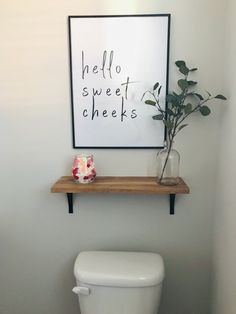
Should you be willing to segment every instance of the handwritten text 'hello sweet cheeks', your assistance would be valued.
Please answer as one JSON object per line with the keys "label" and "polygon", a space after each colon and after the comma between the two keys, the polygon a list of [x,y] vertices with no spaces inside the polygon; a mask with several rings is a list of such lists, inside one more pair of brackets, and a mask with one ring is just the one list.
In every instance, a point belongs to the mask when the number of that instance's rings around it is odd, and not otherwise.
{"label": "handwritten text 'hello sweet cheeks'", "polygon": [[[124,118],[129,118],[133,119],[137,118],[137,113],[136,109],[132,109],[126,108],[126,101],[128,101],[130,84],[137,83],[131,81],[128,76],[125,81],[126,82],[121,82],[119,87],[115,88],[106,88],[106,89],[83,86],[81,94],[84,99],[88,99],[90,104],[82,113],[83,117],[93,120],[99,117],[106,118],[110,117],[115,118],[119,118],[122,123],[126,119]],[[81,76],[85,83],[89,76],[93,75],[96,80],[100,79],[104,79],[111,80],[116,76],[122,74],[122,67],[119,65],[114,65],[113,59],[115,54],[113,50],[108,54],[105,49],[102,55],[101,66],[95,65],[91,65],[86,63],[86,56],[84,51],[82,51],[81,56],[81,63],[82,67]],[[119,104],[109,110],[101,108],[100,104],[97,108],[96,99],[99,97],[103,97],[107,105],[110,96],[117,96],[117,99],[119,99]]]}

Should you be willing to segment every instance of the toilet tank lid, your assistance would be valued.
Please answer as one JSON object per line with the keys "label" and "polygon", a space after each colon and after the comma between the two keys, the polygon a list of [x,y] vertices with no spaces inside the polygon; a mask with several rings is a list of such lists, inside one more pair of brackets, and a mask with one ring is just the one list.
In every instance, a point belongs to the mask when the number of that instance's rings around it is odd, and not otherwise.
{"label": "toilet tank lid", "polygon": [[77,280],[81,282],[94,285],[98,285],[120,287],[141,287],[154,286],[160,284],[164,277],[164,265],[162,257],[159,254],[153,253],[111,251],[86,251],[80,253],[77,257],[74,267],[74,274]]}

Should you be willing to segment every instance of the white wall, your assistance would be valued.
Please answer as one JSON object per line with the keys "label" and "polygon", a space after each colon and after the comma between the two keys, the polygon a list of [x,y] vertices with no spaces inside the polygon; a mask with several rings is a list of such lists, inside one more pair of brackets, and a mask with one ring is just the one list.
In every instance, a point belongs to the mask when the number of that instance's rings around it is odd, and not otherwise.
{"label": "white wall", "polygon": [[219,162],[218,191],[214,211],[215,215],[214,226],[214,243],[213,266],[213,305],[212,314],[218,314],[225,313],[230,314],[234,314],[236,307],[236,269],[235,265],[236,261],[235,241],[236,237],[236,207],[235,202],[236,154],[235,140],[236,136],[235,120],[236,112],[236,93],[235,89],[236,79],[236,61],[235,57],[236,53],[235,30],[236,26],[236,4],[234,0],[228,0],[227,14],[228,18],[226,34],[227,41],[225,46],[226,82],[226,91],[229,99],[226,110],[222,113],[222,117],[220,122],[221,130],[221,149],[218,151],[219,155]]}
{"label": "white wall", "polygon": [[[209,297],[213,196],[216,168],[216,156],[220,145],[218,135],[218,104],[214,105],[213,113],[207,120],[196,116],[191,119],[191,126],[175,141],[182,158],[181,172],[191,188],[191,194],[177,197],[175,217],[168,214],[167,196],[142,196],[104,195],[82,196],[76,199],[74,215],[68,215],[65,195],[50,194],[50,186],[62,175],[69,174],[73,157],[79,151],[72,148],[67,19],[68,15],[99,14],[172,13],[170,72],[174,73],[173,61],[184,58],[192,66],[200,67],[197,77],[205,88],[213,92],[222,92],[222,55],[224,48],[222,44],[223,34],[224,3],[220,0],[138,1],[113,0],[85,1],[29,1],[1,0],[0,21],[1,48],[0,53],[0,138],[1,148],[0,177],[1,183],[0,198],[1,202],[0,219],[0,314],[77,314],[77,299],[71,292],[74,282],[72,271],[74,260],[79,251],[93,249],[134,250],[160,252],[165,259],[166,273],[160,314],[178,314],[209,313]],[[154,175],[156,150],[102,150],[94,151],[97,170],[100,175]],[[173,76],[170,81],[173,87]]]}

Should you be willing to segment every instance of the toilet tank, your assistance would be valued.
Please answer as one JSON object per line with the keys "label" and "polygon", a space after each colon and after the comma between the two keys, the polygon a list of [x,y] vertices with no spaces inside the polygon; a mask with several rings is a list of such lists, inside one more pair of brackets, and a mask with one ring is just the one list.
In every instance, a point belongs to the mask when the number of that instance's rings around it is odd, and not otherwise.
{"label": "toilet tank", "polygon": [[72,290],[79,295],[79,303],[81,314],[157,314],[160,301],[162,284],[164,277],[164,265],[162,257],[159,254],[153,253],[133,252],[91,251],[79,253],[74,266],[74,274],[76,278],[77,286]]}

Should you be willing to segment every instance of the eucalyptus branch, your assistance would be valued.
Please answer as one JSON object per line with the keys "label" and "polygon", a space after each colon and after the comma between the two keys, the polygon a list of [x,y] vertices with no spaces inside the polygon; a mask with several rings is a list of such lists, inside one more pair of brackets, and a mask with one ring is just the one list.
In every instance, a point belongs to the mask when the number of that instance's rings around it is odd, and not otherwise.
{"label": "eucalyptus branch", "polygon": [[[166,111],[162,109],[159,103],[160,101],[158,96],[158,99],[154,91],[153,92],[149,90],[145,92],[142,97],[141,100],[143,100],[143,99],[147,93],[151,94],[151,95],[154,100],[153,104],[151,105],[155,106],[157,106],[155,107],[159,110],[158,111],[162,113],[163,112],[164,112]],[[150,105],[152,103],[149,103],[148,104],[148,99],[145,103]],[[149,100],[149,102],[151,102],[151,100]]]}
{"label": "eucalyptus branch", "polygon": [[163,113],[164,111],[161,107],[159,103],[160,102],[159,95],[158,98],[156,96],[154,92],[153,91],[153,96],[155,100],[157,109],[159,110],[159,112]]}
{"label": "eucalyptus branch", "polygon": [[178,122],[177,127],[181,125],[182,122],[189,116],[193,113],[199,111],[203,104],[206,103],[211,100],[215,98],[216,97],[212,97],[208,96],[209,97],[205,99],[197,105],[188,113],[184,115],[182,119]]}
{"label": "eucalyptus branch", "polygon": [[[153,116],[153,119],[162,121],[167,131],[168,145],[167,157],[162,172],[161,178],[162,178],[168,159],[173,143],[175,137],[182,129],[189,124],[182,124],[189,116],[196,112],[200,112],[201,116],[207,116],[211,113],[210,108],[205,104],[214,99],[226,100],[226,97],[220,94],[213,96],[207,91],[208,97],[204,97],[200,94],[195,91],[194,89],[197,84],[197,82],[189,80],[189,75],[198,70],[195,68],[187,68],[185,61],[176,61],[175,63],[178,69],[182,76],[182,78],[177,81],[178,86],[181,90],[180,94],[173,92],[167,95],[166,108],[162,107],[160,103],[161,87],[162,87],[158,82],[153,86],[153,90],[144,92],[142,99],[142,101],[147,94],[151,95],[151,99],[146,100],[145,103],[149,105],[155,106],[160,114]],[[194,96],[194,101],[187,102],[190,96]]]}

